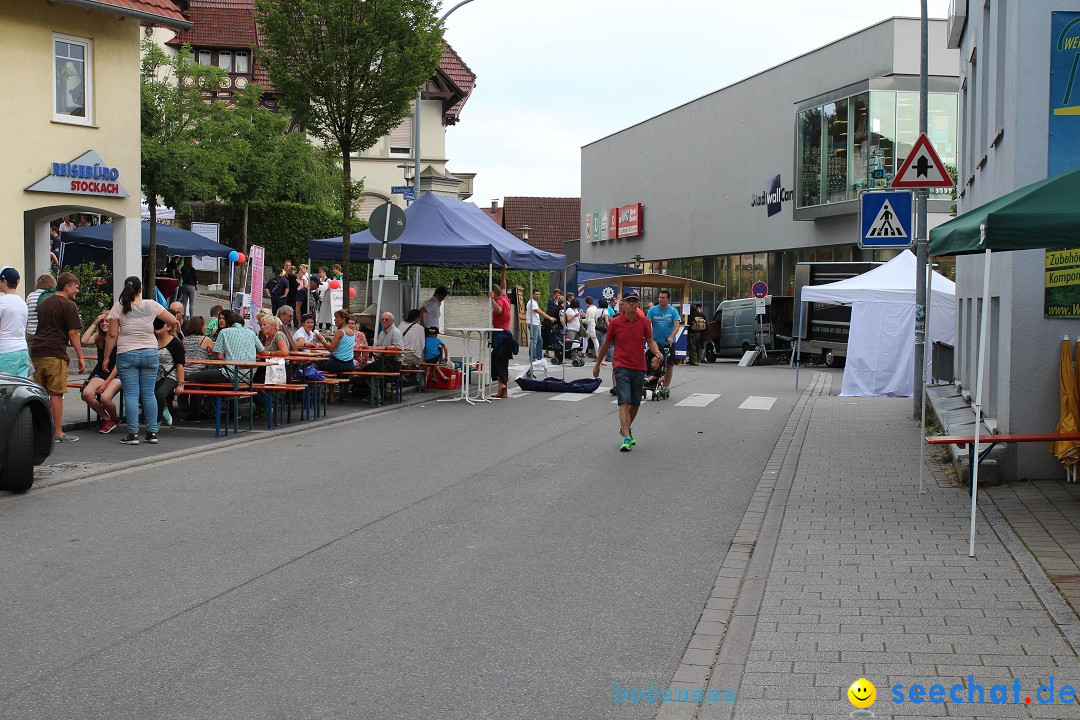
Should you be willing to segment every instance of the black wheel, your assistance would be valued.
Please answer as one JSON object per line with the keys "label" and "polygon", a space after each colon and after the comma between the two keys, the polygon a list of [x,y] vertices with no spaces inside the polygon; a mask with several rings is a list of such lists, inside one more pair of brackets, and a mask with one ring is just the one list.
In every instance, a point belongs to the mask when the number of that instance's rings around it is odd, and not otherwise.
{"label": "black wheel", "polygon": [[583,359],[579,358],[575,358],[572,362],[572,366],[575,367],[582,367],[585,365],[585,361]]}
{"label": "black wheel", "polygon": [[838,368],[844,366],[844,358],[835,355],[832,350],[825,350],[822,357],[823,363],[826,367],[833,368]]}
{"label": "black wheel", "polygon": [[708,342],[705,346],[704,351],[704,359],[709,363],[715,363],[717,358],[717,354],[714,346],[712,342]]}
{"label": "black wheel", "polygon": [[33,483],[34,455],[32,450],[34,446],[32,414],[29,407],[24,406],[19,411],[12,425],[11,434],[4,454],[2,468],[0,468],[0,490],[21,493],[28,491]]}
{"label": "black wheel", "polygon": [[742,350],[743,354],[744,354],[752,349],[748,342],[744,342],[742,346]]}

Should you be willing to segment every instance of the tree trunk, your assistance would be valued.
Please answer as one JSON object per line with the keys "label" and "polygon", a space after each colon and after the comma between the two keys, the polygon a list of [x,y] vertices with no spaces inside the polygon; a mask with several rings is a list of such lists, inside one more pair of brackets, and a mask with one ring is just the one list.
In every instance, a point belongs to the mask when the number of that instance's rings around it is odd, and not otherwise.
{"label": "tree trunk", "polygon": [[[155,299],[156,275],[157,225],[156,202],[156,193],[153,188],[148,188],[148,205],[150,217],[148,277],[146,278],[143,298]],[[139,242],[141,248],[141,236]]]}
{"label": "tree trunk", "polygon": [[248,252],[248,231],[249,209],[249,203],[246,199],[243,204],[242,227],[242,252],[246,255]]}
{"label": "tree trunk", "polygon": [[342,143],[341,147],[342,155],[342,214],[342,236],[343,240],[342,275],[343,309],[350,310],[350,293],[348,292],[350,272],[351,238],[350,239],[352,190],[351,183],[351,165],[350,161],[351,147],[348,143]]}

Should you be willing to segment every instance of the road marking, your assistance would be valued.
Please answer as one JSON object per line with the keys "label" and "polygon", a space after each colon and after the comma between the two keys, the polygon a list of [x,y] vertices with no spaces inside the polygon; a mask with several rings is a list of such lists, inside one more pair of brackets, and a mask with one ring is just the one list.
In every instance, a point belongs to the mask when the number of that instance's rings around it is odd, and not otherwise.
{"label": "road marking", "polygon": [[677,407],[705,407],[722,395],[715,394],[694,393],[674,405]]}
{"label": "road marking", "polygon": [[581,393],[565,392],[551,397],[550,400],[569,401],[575,402],[580,401],[590,396],[588,393]]}
{"label": "road marking", "polygon": [[773,397],[749,396],[739,407],[739,409],[764,410],[771,409],[777,398]]}

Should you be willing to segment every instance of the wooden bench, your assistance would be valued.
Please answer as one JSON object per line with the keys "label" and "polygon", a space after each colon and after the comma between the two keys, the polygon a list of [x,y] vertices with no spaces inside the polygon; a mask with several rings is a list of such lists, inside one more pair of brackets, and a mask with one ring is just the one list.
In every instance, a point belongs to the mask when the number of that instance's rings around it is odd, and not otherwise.
{"label": "wooden bench", "polygon": [[[926,436],[926,443],[933,445],[950,445],[967,446],[969,455],[969,474],[966,485],[971,486],[973,470],[975,466],[983,462],[996,445],[1003,444],[1067,441],[1080,441],[1080,433],[1047,433],[1025,434],[999,434],[989,433],[984,435],[980,434],[979,439],[981,453],[976,460],[974,447],[975,439],[974,435],[938,436]],[[985,449],[981,448],[985,444]]]}
{"label": "wooden bench", "polygon": [[[338,373],[339,376],[350,378],[354,377],[367,378],[369,385],[371,407],[377,407],[376,385],[384,386],[385,382],[377,382],[380,378],[386,381],[391,380],[395,380],[395,394],[399,403],[400,401],[400,372],[364,371],[357,371],[347,371]],[[385,402],[385,389],[381,388],[379,395],[381,401]]]}
{"label": "wooden bench", "polygon": [[287,395],[296,392],[304,393],[302,418],[313,419],[308,412],[308,395],[309,387],[305,384],[275,384],[257,383],[252,386],[253,390],[259,391],[267,394],[269,411],[267,415],[267,424],[268,430],[281,424],[282,409],[286,414],[286,422],[291,424],[291,415],[292,403],[284,402]]}
{"label": "wooden bench", "polygon": [[[193,384],[194,388],[185,384],[185,389],[179,394],[189,396],[210,398],[215,417],[215,437],[227,436],[229,415],[228,410],[229,404],[222,402],[226,399],[238,401],[243,398],[252,399],[258,394],[254,391],[232,390],[230,386],[222,384],[215,386],[215,384]],[[225,407],[225,423],[221,423],[222,407]],[[251,428],[251,417],[249,413],[249,431]]]}

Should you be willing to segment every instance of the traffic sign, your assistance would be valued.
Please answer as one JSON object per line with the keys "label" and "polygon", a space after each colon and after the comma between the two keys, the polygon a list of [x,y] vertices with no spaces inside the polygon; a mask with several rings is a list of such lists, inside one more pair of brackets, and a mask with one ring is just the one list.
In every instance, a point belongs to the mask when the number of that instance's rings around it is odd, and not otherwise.
{"label": "traffic sign", "polygon": [[954,184],[951,177],[925,134],[921,134],[892,182],[892,188],[952,188]]}
{"label": "traffic sign", "polygon": [[913,235],[913,197],[911,191],[893,190],[864,191],[860,196],[859,246],[863,248],[902,248],[911,246]]}
{"label": "traffic sign", "polygon": [[413,187],[410,185],[403,186],[391,186],[391,194],[408,194],[413,192]]}
{"label": "traffic sign", "polygon": [[755,298],[765,298],[768,294],[768,287],[766,283],[762,281],[756,281],[752,287],[752,293]]}
{"label": "traffic sign", "polygon": [[376,239],[383,242],[391,242],[401,236],[405,229],[406,223],[406,217],[404,211],[399,207],[388,202],[378,207],[372,212],[369,222],[369,228]]}

